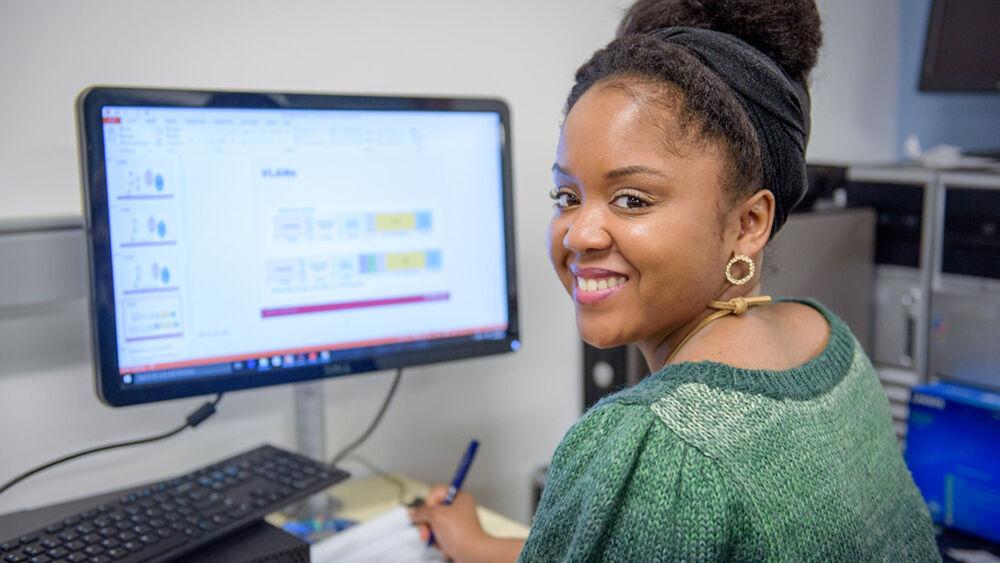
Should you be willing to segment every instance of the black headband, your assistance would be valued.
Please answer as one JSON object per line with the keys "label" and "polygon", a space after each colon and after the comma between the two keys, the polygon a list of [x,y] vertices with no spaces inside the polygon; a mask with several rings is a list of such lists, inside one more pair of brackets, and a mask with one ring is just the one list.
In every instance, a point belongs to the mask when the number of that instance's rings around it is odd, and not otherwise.
{"label": "black headband", "polygon": [[756,132],[761,151],[764,186],[775,194],[776,206],[772,235],[783,225],[790,211],[804,196],[806,189],[806,175],[805,154],[810,128],[810,102],[808,93],[804,85],[788,76],[771,58],[739,38],[723,32],[691,27],[669,27],[652,31],[651,35],[665,41],[686,47],[731,88],[743,106]]}

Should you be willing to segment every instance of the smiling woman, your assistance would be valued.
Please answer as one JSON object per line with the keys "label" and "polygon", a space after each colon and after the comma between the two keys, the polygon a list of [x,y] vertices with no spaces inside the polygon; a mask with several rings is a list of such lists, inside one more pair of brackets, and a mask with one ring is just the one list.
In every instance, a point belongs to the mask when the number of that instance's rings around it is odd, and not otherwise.
{"label": "smiling woman", "polygon": [[[680,140],[672,140],[673,151],[665,148],[662,128],[648,125],[648,105],[621,89],[600,83],[577,100],[564,123],[555,166],[556,210],[549,232],[551,259],[564,285],[576,298],[578,328],[585,341],[601,348],[639,341],[653,370],[658,369],[655,347],[727,290],[721,268],[729,258],[723,244],[734,236],[723,231],[718,217],[723,162],[718,150],[682,146]],[[766,237],[770,217],[764,215],[772,198],[766,191],[761,197],[760,213],[750,217],[759,221]],[[598,290],[603,279],[624,277],[626,282],[611,290]]]}
{"label": "smiling woman", "polygon": [[548,235],[550,257],[557,275],[574,301],[578,330],[585,341],[600,348],[637,343],[653,373],[636,386],[601,400],[569,431],[556,451],[527,543],[486,537],[477,526],[469,497],[452,507],[438,506],[438,494],[412,517],[433,528],[442,551],[458,560],[564,561],[661,561],[938,560],[929,516],[899,452],[885,398],[871,364],[846,325],[815,300],[772,299],[762,293],[761,265],[763,250],[805,191],[805,150],[809,132],[808,76],[821,42],[819,17],[813,0],[640,0],[626,13],[617,38],[577,70],[552,170],[554,211]]}

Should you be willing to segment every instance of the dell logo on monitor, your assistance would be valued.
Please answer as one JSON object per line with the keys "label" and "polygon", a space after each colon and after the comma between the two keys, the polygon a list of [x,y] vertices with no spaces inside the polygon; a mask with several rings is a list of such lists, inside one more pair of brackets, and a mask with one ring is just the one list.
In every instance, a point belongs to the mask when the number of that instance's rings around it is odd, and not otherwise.
{"label": "dell logo on monitor", "polygon": [[323,372],[324,376],[330,376],[348,374],[353,372],[352,368],[350,364],[346,362],[327,364],[323,366]]}

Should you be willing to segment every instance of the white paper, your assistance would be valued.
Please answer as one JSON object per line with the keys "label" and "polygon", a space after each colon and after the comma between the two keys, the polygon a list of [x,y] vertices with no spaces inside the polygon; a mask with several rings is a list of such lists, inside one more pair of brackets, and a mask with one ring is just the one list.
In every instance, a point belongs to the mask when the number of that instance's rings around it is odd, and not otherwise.
{"label": "white paper", "polygon": [[316,563],[345,563],[424,562],[428,563],[445,561],[439,550],[428,546],[420,538],[418,530],[411,522],[404,508],[400,507],[365,523],[357,525],[311,545],[311,560]]}

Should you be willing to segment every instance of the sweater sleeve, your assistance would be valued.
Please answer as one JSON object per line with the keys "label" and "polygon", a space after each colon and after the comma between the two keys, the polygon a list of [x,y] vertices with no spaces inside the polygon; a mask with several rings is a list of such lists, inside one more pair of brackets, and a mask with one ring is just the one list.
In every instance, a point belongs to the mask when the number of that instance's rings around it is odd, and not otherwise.
{"label": "sweater sleeve", "polygon": [[753,556],[736,546],[733,530],[745,527],[734,489],[714,462],[675,436],[647,406],[609,403],[592,410],[572,427],[557,449],[533,524],[519,561],[632,561],[655,560],[712,561]]}

